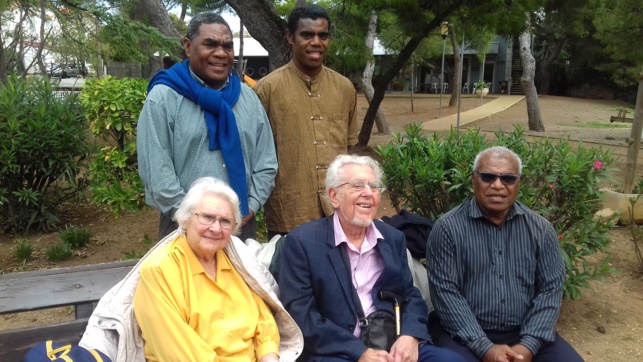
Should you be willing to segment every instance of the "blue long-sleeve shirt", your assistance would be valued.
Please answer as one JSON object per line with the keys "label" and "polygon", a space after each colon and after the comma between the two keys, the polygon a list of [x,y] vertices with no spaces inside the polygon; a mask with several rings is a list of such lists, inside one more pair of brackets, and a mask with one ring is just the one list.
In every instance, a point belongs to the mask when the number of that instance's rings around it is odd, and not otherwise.
{"label": "blue long-sleeve shirt", "polygon": [[[137,146],[139,174],[145,186],[146,202],[164,213],[173,214],[179,205],[193,181],[201,177],[212,176],[229,183],[226,167],[238,167],[238,165],[226,165],[220,150],[208,150],[208,138],[203,109],[197,104],[185,98],[165,85],[156,85],[148,95],[138,120],[137,133]],[[239,99],[232,109],[235,116],[240,137],[246,171],[249,208],[256,214],[264,204],[274,187],[277,171],[277,160],[272,132],[268,119],[261,103],[251,88],[242,85]]]}
{"label": "blue long-sleeve shirt", "polygon": [[459,338],[474,354],[481,358],[494,345],[486,336],[484,330],[508,331],[519,330],[520,343],[524,345],[535,355],[544,342],[553,342],[555,337],[555,326],[561,306],[565,273],[564,265],[554,228],[546,219],[518,202],[511,207],[505,222],[498,226],[485,218],[480,210],[477,201],[474,197],[441,217],[434,226],[430,235],[427,248],[427,269],[432,301],[440,319],[443,328],[455,338]]}

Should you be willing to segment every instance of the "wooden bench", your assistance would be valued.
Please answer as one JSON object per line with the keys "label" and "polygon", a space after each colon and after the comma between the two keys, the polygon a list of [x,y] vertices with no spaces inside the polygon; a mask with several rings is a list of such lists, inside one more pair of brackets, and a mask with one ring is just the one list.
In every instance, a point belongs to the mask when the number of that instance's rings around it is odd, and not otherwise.
{"label": "wooden bench", "polygon": [[96,302],[112,287],[122,279],[132,268],[138,260],[127,261],[65,268],[15,273],[0,275],[0,315],[21,312],[71,306],[75,307],[75,320],[42,326],[0,331],[0,362],[9,362],[22,361],[25,353],[37,343],[48,340],[53,340],[63,344],[78,343],[86,327]]}
{"label": "wooden bench", "polygon": [[627,117],[627,115],[629,111],[627,109],[623,108],[618,108],[618,115],[616,116],[611,116],[610,119],[610,123],[618,122],[622,122],[633,123],[633,118],[629,117]]}

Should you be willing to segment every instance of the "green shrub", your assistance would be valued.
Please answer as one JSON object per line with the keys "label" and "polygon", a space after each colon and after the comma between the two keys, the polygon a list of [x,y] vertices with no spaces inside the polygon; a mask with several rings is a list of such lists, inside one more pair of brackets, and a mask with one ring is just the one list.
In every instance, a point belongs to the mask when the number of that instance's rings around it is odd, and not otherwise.
{"label": "green shrub", "polygon": [[144,250],[142,251],[137,251],[133,250],[130,252],[124,252],[123,256],[121,257],[120,261],[135,260],[140,259],[148,252]]}
{"label": "green shrub", "polygon": [[151,245],[155,242],[154,241],[148,234],[144,234],[143,238],[141,240],[142,243],[146,245]]}
{"label": "green shrub", "polygon": [[70,246],[66,244],[62,243],[60,244],[56,244],[49,247],[45,250],[45,254],[50,261],[63,261],[69,259],[72,255],[72,250]]}
{"label": "green shrub", "polygon": [[639,178],[638,182],[634,187],[632,193],[635,194],[639,194],[639,195],[643,194],[643,178]]}
{"label": "green shrub", "polygon": [[34,250],[32,245],[28,243],[27,239],[19,239],[16,244],[14,248],[14,255],[20,262],[24,263],[32,259]]}
{"label": "green shrub", "polygon": [[375,150],[382,158],[382,164],[393,206],[398,210],[403,208],[434,220],[472,196],[471,176],[474,158],[482,150],[494,145],[506,146],[516,152],[523,160],[523,172],[518,200],[545,217],[552,223],[557,231],[566,268],[565,298],[580,298],[580,287],[589,287],[588,282],[610,272],[609,255],[592,265],[587,261],[588,257],[606,249],[610,242],[608,231],[616,219],[597,221],[593,215],[600,207],[602,196],[599,186],[601,180],[611,178],[608,170],[613,161],[610,152],[595,148],[573,147],[566,138],[555,143],[548,139],[528,143],[525,138],[523,129],[519,126],[511,133],[496,132],[496,138],[492,143],[476,130],[469,130],[459,133],[454,130],[442,137],[438,135],[424,136],[420,124],[409,124],[403,134],[396,135],[394,141]]}
{"label": "green shrub", "polygon": [[81,105],[76,96],[57,98],[48,80],[34,77],[27,80],[11,74],[5,84],[0,84],[0,225],[5,232],[47,231],[55,227],[58,222],[57,207],[63,202],[77,195],[84,188],[85,182],[79,175],[84,167],[84,161],[91,150],[85,142],[87,134]]}
{"label": "green shrub", "polygon": [[73,225],[71,226],[67,226],[65,230],[60,234],[60,238],[63,243],[69,246],[73,249],[77,249],[88,245],[91,239],[92,233],[90,229],[86,228],[78,227]]}
{"label": "green shrub", "polygon": [[406,127],[406,134],[394,134],[394,143],[390,143],[385,147],[379,147],[376,151],[382,158],[382,167],[386,177],[387,187],[394,207],[399,210],[403,208],[431,219],[436,219],[445,212],[460,204],[463,200],[469,197],[473,192],[470,180],[470,176],[472,169],[472,161],[477,153],[488,146],[484,138],[478,131],[469,131],[463,135],[454,131],[446,135],[446,139],[442,140],[437,134],[428,137],[422,134],[420,124],[411,124]]}
{"label": "green shrub", "polygon": [[117,79],[109,77],[99,79],[87,81],[80,96],[82,103],[85,108],[85,117],[89,120],[92,134],[108,144],[102,148],[94,161],[90,164],[89,177],[89,188],[92,193],[92,202],[109,205],[116,218],[125,210],[137,210],[145,206],[144,193],[144,186],[138,175],[136,147],[136,124],[145,99],[147,80],[141,79]]}
{"label": "green shrub", "polygon": [[261,243],[269,242],[268,238],[268,234],[266,222],[265,217],[265,213],[263,209],[256,214],[257,230],[257,241]]}

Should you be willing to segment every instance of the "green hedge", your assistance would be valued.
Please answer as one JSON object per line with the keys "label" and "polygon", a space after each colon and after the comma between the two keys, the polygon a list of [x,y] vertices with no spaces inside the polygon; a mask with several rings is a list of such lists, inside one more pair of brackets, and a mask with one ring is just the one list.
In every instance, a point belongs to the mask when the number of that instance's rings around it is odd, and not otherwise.
{"label": "green hedge", "polygon": [[64,201],[74,197],[84,188],[84,180],[79,176],[85,165],[84,161],[91,151],[86,142],[87,133],[82,108],[76,95],[72,93],[58,97],[47,79],[36,77],[26,79],[11,74],[4,84],[0,83],[0,221],[3,231],[10,232],[45,231],[55,228],[59,220],[57,216],[57,208]]}
{"label": "green hedge", "polygon": [[89,120],[92,134],[106,145],[101,148],[96,157],[90,165],[89,176],[89,184],[93,203],[109,205],[116,218],[125,210],[137,210],[145,207],[144,192],[144,186],[138,174],[136,147],[136,125],[146,97],[147,80],[130,78],[118,79],[110,77],[105,77],[97,80],[88,80],[85,85],[80,97],[85,108],[85,117]]}
{"label": "green hedge", "polygon": [[599,186],[602,179],[610,179],[609,166],[614,162],[610,152],[597,148],[585,148],[583,144],[573,147],[567,138],[555,141],[546,138],[528,143],[521,126],[516,127],[512,133],[497,132],[495,140],[489,140],[478,131],[472,130],[461,132],[452,131],[444,136],[423,134],[420,124],[411,124],[406,127],[405,132],[394,136],[394,141],[375,150],[382,158],[382,165],[393,206],[398,210],[402,208],[434,220],[446,212],[473,196],[471,177],[474,158],[482,150],[495,145],[505,146],[516,152],[523,160],[523,172],[518,200],[545,217],[553,224],[557,231],[566,266],[565,297],[574,299],[581,296],[580,288],[589,286],[588,281],[610,272],[609,254],[592,265],[587,258],[606,249],[610,242],[608,232],[615,219],[599,221],[594,218],[595,212],[599,210],[602,196]]}

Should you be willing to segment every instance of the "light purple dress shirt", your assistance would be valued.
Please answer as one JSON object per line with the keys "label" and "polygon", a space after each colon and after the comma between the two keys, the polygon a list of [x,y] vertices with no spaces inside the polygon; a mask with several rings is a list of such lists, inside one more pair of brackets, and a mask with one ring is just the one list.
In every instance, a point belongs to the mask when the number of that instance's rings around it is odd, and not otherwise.
{"label": "light purple dress shirt", "polygon": [[[352,275],[351,279],[354,287],[357,291],[365,316],[367,316],[376,310],[372,297],[372,290],[375,283],[383,271],[385,266],[379,251],[375,248],[378,238],[384,238],[372,222],[366,229],[365,237],[360,250],[350,243],[340,224],[338,213],[335,213],[333,217],[334,223],[334,234],[336,246],[344,242],[350,260]],[[358,319],[356,318],[357,323],[353,334],[359,338],[361,331]]]}

